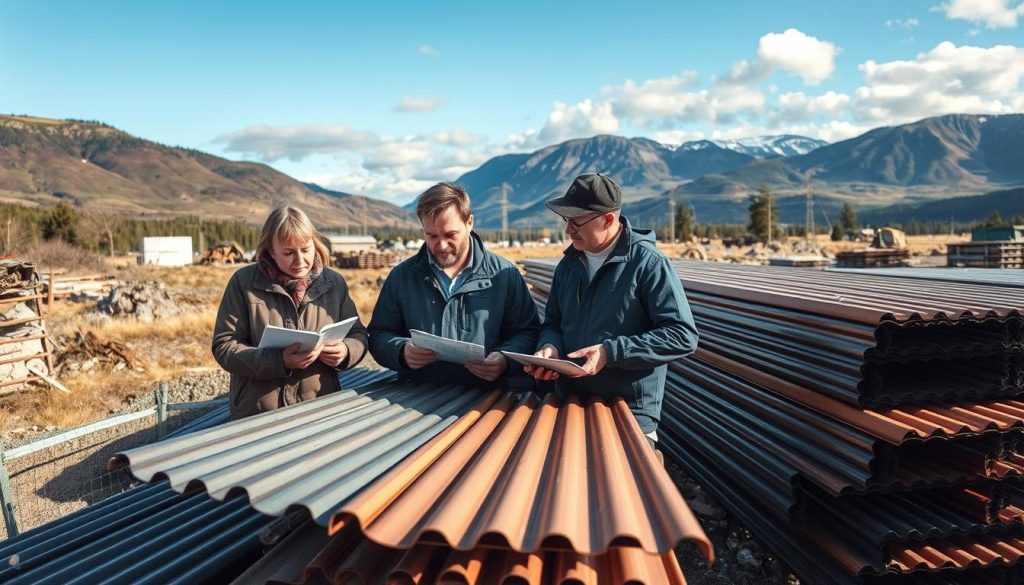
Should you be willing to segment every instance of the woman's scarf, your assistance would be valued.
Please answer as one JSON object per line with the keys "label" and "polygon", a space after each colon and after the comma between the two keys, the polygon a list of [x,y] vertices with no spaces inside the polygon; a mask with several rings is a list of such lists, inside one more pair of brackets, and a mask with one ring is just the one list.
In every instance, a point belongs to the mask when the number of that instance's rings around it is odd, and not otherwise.
{"label": "woman's scarf", "polygon": [[294,278],[280,270],[270,256],[266,255],[260,258],[258,265],[261,272],[273,282],[281,285],[291,296],[298,307],[310,285],[323,273],[323,264],[319,255],[315,255],[312,269],[306,278]]}

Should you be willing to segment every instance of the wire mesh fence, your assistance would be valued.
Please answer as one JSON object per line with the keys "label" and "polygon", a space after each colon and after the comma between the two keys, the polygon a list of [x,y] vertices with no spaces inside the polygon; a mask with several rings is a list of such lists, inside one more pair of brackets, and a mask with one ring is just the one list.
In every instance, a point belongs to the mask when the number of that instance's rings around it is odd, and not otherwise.
{"label": "wire mesh fence", "polygon": [[[143,402],[130,412],[79,428],[82,433],[64,431],[50,439],[35,440],[30,444],[7,450],[0,457],[0,466],[5,467],[9,480],[9,495],[5,496],[16,527],[14,532],[6,521],[0,521],[0,540],[42,525],[129,489],[137,484],[125,469],[107,471],[107,461],[118,452],[156,441],[159,437],[159,409],[154,403]],[[167,411],[162,426],[164,435],[207,413],[211,407]]]}

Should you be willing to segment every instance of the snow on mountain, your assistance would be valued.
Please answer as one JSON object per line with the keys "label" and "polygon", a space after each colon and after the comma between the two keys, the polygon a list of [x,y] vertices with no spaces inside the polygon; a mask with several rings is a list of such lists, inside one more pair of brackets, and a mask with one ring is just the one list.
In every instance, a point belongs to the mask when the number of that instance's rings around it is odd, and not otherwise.
{"label": "snow on mountain", "polygon": [[722,148],[757,157],[766,158],[785,157],[806,154],[829,143],[824,141],[807,137],[795,135],[769,135],[730,140],[716,140],[711,142]]}

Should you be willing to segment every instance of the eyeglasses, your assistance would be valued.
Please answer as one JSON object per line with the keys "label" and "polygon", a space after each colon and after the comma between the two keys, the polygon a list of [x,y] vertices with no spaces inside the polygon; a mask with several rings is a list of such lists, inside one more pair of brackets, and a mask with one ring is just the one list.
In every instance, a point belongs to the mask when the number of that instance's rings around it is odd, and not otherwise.
{"label": "eyeglasses", "polygon": [[575,233],[582,229],[585,225],[595,220],[604,216],[604,214],[599,214],[587,220],[582,223],[577,223],[570,218],[562,216],[563,221],[565,222],[567,227],[571,232]]}

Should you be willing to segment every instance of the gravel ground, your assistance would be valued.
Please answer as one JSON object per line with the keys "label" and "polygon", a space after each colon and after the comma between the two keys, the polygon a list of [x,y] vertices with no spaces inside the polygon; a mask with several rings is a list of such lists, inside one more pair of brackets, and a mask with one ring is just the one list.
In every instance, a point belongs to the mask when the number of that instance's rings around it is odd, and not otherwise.
{"label": "gravel ground", "polygon": [[799,585],[799,581],[778,558],[764,547],[716,501],[714,497],[680,467],[671,461],[666,461],[666,469],[700,522],[715,548],[716,562],[710,567],[696,546],[688,542],[677,548],[676,553],[689,585]]}

